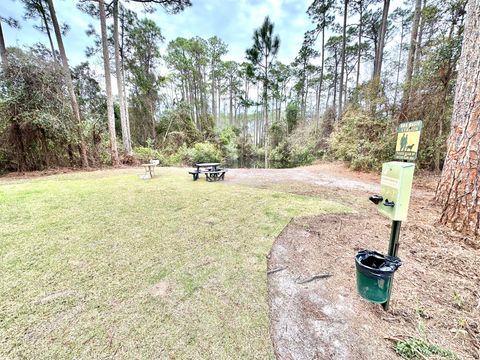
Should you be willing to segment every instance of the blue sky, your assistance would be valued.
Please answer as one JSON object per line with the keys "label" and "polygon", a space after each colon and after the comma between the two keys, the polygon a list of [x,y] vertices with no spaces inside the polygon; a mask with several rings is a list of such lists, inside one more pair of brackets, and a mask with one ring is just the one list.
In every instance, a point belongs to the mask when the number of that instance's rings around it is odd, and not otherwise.
{"label": "blue sky", "polygon": [[[161,29],[166,40],[161,49],[166,49],[167,42],[177,37],[192,37],[197,35],[206,38],[217,35],[229,45],[229,53],[225,58],[231,60],[243,61],[245,49],[251,46],[253,30],[260,26],[265,16],[269,15],[276,27],[275,32],[279,34],[281,41],[279,60],[286,63],[290,63],[296,55],[302,43],[304,31],[314,28],[305,12],[312,0],[192,0],[193,6],[182,13],[174,15],[168,15],[161,9],[153,14],[141,14],[142,5],[130,3],[126,6],[136,9],[140,17],[145,16],[154,19]],[[84,49],[93,42],[84,34],[90,22],[98,29],[98,21],[79,11],[75,6],[76,0],[54,0],[59,21],[68,23],[71,27],[64,40],[68,57],[72,66],[86,60]],[[37,42],[48,44],[46,36],[33,28],[31,20],[27,22],[22,19],[23,9],[21,3],[11,0],[0,0],[0,15],[6,17],[11,16],[19,20],[22,26],[21,30],[4,27],[4,35],[7,46],[15,46],[30,45]]]}

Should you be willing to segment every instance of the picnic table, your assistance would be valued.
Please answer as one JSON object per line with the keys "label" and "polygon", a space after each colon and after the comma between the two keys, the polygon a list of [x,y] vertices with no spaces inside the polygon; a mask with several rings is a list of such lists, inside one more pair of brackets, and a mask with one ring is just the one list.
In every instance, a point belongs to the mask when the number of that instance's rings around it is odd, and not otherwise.
{"label": "picnic table", "polygon": [[[221,163],[195,163],[196,170],[188,172],[193,175],[193,179],[194,181],[198,180],[200,173],[204,173],[207,181],[215,181],[224,180],[224,175],[227,170],[220,167]],[[205,170],[201,169],[205,168]]]}

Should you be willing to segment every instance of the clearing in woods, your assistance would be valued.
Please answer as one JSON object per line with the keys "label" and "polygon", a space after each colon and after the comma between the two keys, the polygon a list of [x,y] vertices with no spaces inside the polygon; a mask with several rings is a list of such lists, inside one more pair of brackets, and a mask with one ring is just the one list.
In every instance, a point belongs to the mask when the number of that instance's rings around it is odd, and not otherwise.
{"label": "clearing in woods", "polygon": [[162,168],[154,180],[139,180],[140,169],[128,169],[75,173],[45,177],[0,180],[0,275],[0,358],[60,359],[71,358],[224,358],[272,358],[273,351],[269,330],[266,271],[267,256],[275,238],[292,217],[350,211],[346,206],[314,197],[223,183],[193,182],[186,169]]}

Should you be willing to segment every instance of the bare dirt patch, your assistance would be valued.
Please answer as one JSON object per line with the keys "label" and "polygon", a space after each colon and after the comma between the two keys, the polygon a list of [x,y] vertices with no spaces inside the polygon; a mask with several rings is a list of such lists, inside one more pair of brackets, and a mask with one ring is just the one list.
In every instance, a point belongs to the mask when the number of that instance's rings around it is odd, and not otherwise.
{"label": "bare dirt patch", "polygon": [[[354,254],[361,249],[371,249],[386,253],[391,222],[379,215],[367,199],[369,192],[359,187],[353,190],[349,188],[316,186],[307,181],[302,185],[296,182],[280,186],[286,191],[330,199],[352,206],[357,213],[349,215],[329,215],[297,219],[291,222],[277,238],[269,257],[268,278],[272,338],[277,359],[400,359],[393,349],[397,340],[419,338],[453,352],[461,359],[480,359],[480,249],[476,248],[476,242],[436,223],[440,210],[432,201],[436,181],[434,176],[417,176],[408,221],[402,225],[401,241],[399,255],[403,263],[395,278],[390,312],[384,312],[381,306],[363,301],[356,291]],[[336,164],[332,171],[322,164],[323,176],[331,177],[356,176],[347,170],[341,172]],[[301,280],[310,278],[317,274],[331,274],[300,285]],[[428,357],[418,355],[419,359],[442,359],[439,355]],[[271,183],[272,187],[279,187],[278,183]],[[315,172],[306,167],[305,171]],[[367,178],[367,186],[372,182]]]}
{"label": "bare dirt patch", "polygon": [[166,281],[160,281],[154,285],[149,289],[147,291],[151,296],[156,297],[166,297],[170,290],[170,284]]}

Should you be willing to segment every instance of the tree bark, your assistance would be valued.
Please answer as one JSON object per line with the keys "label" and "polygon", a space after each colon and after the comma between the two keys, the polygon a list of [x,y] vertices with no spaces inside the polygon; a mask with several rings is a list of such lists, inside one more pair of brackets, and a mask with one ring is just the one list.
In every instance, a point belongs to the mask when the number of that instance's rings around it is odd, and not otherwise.
{"label": "tree bark", "polygon": [[405,118],[407,114],[410,94],[411,81],[412,79],[414,62],[417,42],[418,31],[420,19],[421,12],[421,8],[422,0],[416,0],[414,16],[412,27],[410,45],[407,62],[407,66],[404,84],[404,90],[401,107],[400,116],[401,117]]}
{"label": "tree bark", "polygon": [[362,17],[363,19],[363,1],[359,0],[359,27],[358,40],[357,61],[357,65],[356,84],[356,88],[358,88],[359,84],[360,75],[361,63],[361,46],[362,42],[363,22]]}
{"label": "tree bark", "polygon": [[398,91],[401,62],[403,46],[404,32],[404,22],[402,17],[400,41],[400,45],[398,59],[397,68],[396,81],[394,93],[394,99],[393,106],[394,110],[396,108]]}
{"label": "tree bark", "polygon": [[418,36],[416,47],[415,57],[414,62],[414,66],[413,75],[417,77],[420,67],[421,56],[422,50],[422,45],[423,35],[425,27],[425,18],[423,14],[423,9],[425,9],[426,5],[426,0],[423,0],[422,10],[421,11],[419,27]]}
{"label": "tree bark", "polygon": [[325,40],[325,26],[322,27],[321,54],[321,65],[320,76],[317,103],[317,107],[316,111],[317,113],[316,126],[316,130],[318,130],[320,121],[320,110],[321,96],[323,83],[324,65]]}
{"label": "tree bark", "polygon": [[51,34],[50,29],[43,4],[40,4],[39,10],[41,14],[47,34],[51,48],[52,54],[54,61],[57,61],[55,50]]}
{"label": "tree bark", "polygon": [[437,188],[436,201],[443,206],[440,222],[468,235],[480,235],[480,205],[479,201],[480,195],[479,191],[480,183],[480,88],[480,0],[472,0],[467,3],[467,17],[465,26],[462,53],[460,59],[451,129],[447,144],[447,154],[441,178]]}
{"label": "tree bark", "polygon": [[377,50],[375,66],[374,71],[373,78],[380,78],[383,60],[383,54],[384,50],[385,40],[388,24],[388,14],[389,10],[390,0],[384,0],[384,5],[383,9],[382,20],[379,39]]}
{"label": "tree bark", "polygon": [[109,56],[107,38],[107,30],[104,0],[98,0],[99,4],[99,12],[101,27],[101,37],[105,78],[107,101],[107,107],[108,125],[110,140],[110,148],[112,165],[117,166],[119,165],[119,160],[116,139],[115,123],[113,101],[111,81],[110,63]]}
{"label": "tree bark", "polygon": [[2,60],[3,65],[6,66],[8,62],[6,47],[4,38],[2,25],[1,22],[1,18],[0,21],[0,56]]}
{"label": "tree bark", "polygon": [[50,14],[56,37],[61,59],[62,61],[64,75],[68,90],[76,127],[78,138],[78,145],[79,145],[82,167],[89,167],[86,146],[84,139],[83,132],[82,119],[81,119],[79,107],[76,95],[74,89],[69,66],[58,21],[56,15],[55,9],[53,4],[53,0],[47,0]]}
{"label": "tree bark", "polygon": [[115,54],[115,61],[117,84],[117,89],[119,100],[120,113],[122,136],[123,144],[126,155],[132,155],[132,149],[127,120],[125,101],[124,94],[124,82],[122,68],[122,64],[120,58],[119,30],[118,12],[119,4],[119,0],[114,0],[113,14],[114,26],[113,31]]}
{"label": "tree bark", "polygon": [[345,69],[346,49],[346,30],[347,24],[348,4],[348,0],[343,0],[344,2],[344,11],[343,34],[342,45],[341,64],[339,94],[340,94],[339,98],[338,109],[338,116],[340,117],[342,116],[343,108],[342,97],[343,99],[344,76]]}

